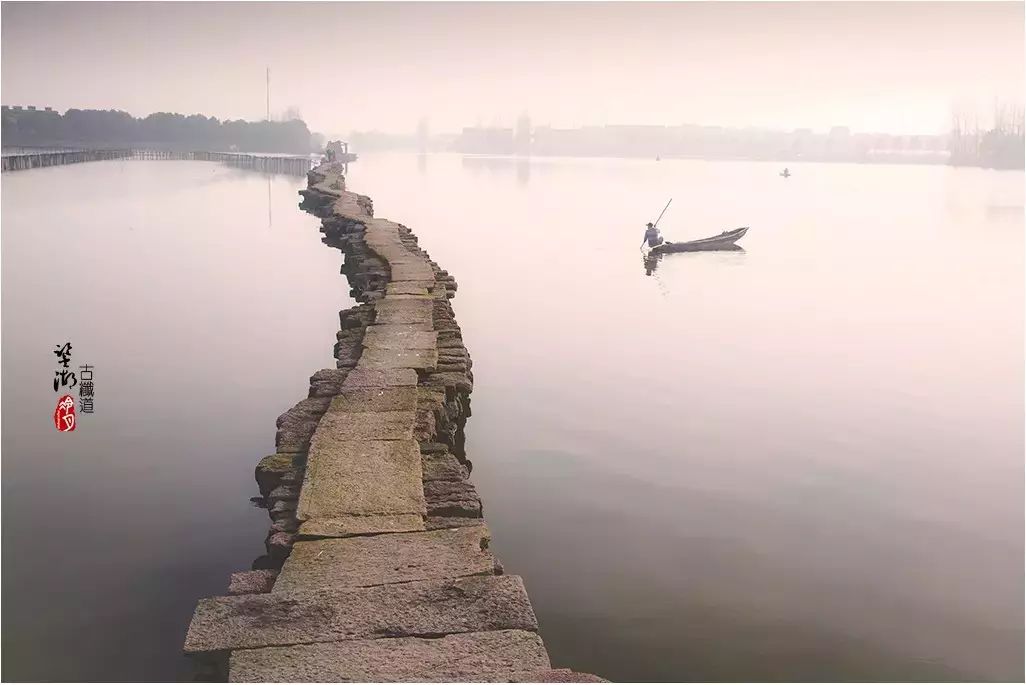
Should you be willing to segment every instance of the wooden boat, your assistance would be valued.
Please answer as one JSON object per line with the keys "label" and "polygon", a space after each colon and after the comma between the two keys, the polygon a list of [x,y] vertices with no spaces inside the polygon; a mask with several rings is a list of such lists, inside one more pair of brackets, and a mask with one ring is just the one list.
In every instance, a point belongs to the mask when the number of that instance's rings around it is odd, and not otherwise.
{"label": "wooden boat", "polygon": [[697,240],[679,243],[665,242],[649,250],[650,255],[680,252],[726,250],[734,250],[739,248],[734,244],[746,234],[749,228],[747,226],[729,231],[725,231],[719,235]]}

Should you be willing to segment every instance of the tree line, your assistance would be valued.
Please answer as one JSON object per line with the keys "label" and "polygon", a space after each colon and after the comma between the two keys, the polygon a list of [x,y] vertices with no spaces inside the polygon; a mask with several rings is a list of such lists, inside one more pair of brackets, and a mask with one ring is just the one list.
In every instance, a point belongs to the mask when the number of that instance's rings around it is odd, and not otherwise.
{"label": "tree line", "polygon": [[162,148],[219,151],[305,153],[312,151],[311,132],[302,120],[248,122],[241,120],[220,120],[198,114],[188,115],[160,112],[139,119],[121,110],[93,110],[69,109],[63,115],[54,111],[5,108],[2,113],[2,137],[4,146],[158,147]]}
{"label": "tree line", "polygon": [[1026,128],[1024,124],[1024,107],[1020,104],[995,102],[991,126],[981,125],[978,115],[968,107],[958,107],[953,112],[950,144],[951,156],[950,160],[953,165],[968,166],[977,166],[1000,169],[1022,169],[1026,164]]}

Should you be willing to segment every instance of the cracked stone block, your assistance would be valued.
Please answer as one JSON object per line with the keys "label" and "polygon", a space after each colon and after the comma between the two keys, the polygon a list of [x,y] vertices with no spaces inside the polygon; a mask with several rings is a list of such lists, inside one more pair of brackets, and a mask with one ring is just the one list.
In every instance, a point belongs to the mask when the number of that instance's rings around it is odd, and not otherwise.
{"label": "cracked stone block", "polygon": [[549,659],[541,639],[536,633],[518,630],[455,634],[431,639],[414,637],[345,641],[236,651],[230,656],[230,682],[506,682],[528,678],[549,668]]}
{"label": "cracked stone block", "polygon": [[270,569],[262,569],[233,573],[230,578],[230,582],[228,590],[228,595],[236,595],[266,593],[270,592],[278,572]]}
{"label": "cracked stone block", "polygon": [[315,591],[299,595],[261,594],[207,598],[199,601],[187,633],[184,650],[188,654],[263,647],[363,639],[432,635],[517,629],[536,632],[538,624],[521,579],[516,576],[474,576],[453,580],[410,582],[344,590]]}
{"label": "cracked stone block", "polygon": [[406,582],[494,574],[495,560],[489,549],[490,535],[485,525],[471,528],[444,529],[433,531],[305,541],[296,542],[273,590],[280,595],[312,590],[370,586]]}

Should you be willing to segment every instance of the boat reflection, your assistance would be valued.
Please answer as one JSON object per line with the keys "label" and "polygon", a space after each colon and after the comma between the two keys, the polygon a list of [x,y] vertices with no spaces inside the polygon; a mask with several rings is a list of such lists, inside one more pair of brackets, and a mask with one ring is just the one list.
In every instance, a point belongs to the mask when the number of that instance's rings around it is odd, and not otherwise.
{"label": "boat reflection", "polygon": [[651,276],[655,271],[662,256],[658,254],[653,255],[651,254],[643,255],[643,260],[646,276]]}
{"label": "boat reflection", "polygon": [[652,276],[663,258],[672,255],[672,258],[682,258],[687,259],[686,255],[693,259],[708,259],[711,254],[720,253],[745,254],[746,250],[740,246],[734,245],[728,247],[724,247],[714,251],[670,253],[668,254],[647,252],[643,256],[643,264],[646,276]]}

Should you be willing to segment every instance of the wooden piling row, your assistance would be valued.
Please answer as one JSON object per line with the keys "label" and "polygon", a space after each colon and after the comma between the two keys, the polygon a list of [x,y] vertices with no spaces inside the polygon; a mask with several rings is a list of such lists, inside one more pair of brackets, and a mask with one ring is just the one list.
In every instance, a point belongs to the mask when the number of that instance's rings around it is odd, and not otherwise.
{"label": "wooden piling row", "polygon": [[307,156],[271,156],[226,152],[168,150],[164,149],[96,149],[98,150],[53,151],[7,155],[2,157],[2,171],[5,172],[85,162],[119,159],[134,160],[178,160],[218,162],[235,167],[255,170],[268,173],[303,176],[311,169],[311,159]]}
{"label": "wooden piling row", "polygon": [[79,150],[77,151],[52,151],[11,155],[2,156],[2,171],[5,172],[94,161],[131,158],[133,150]]}

